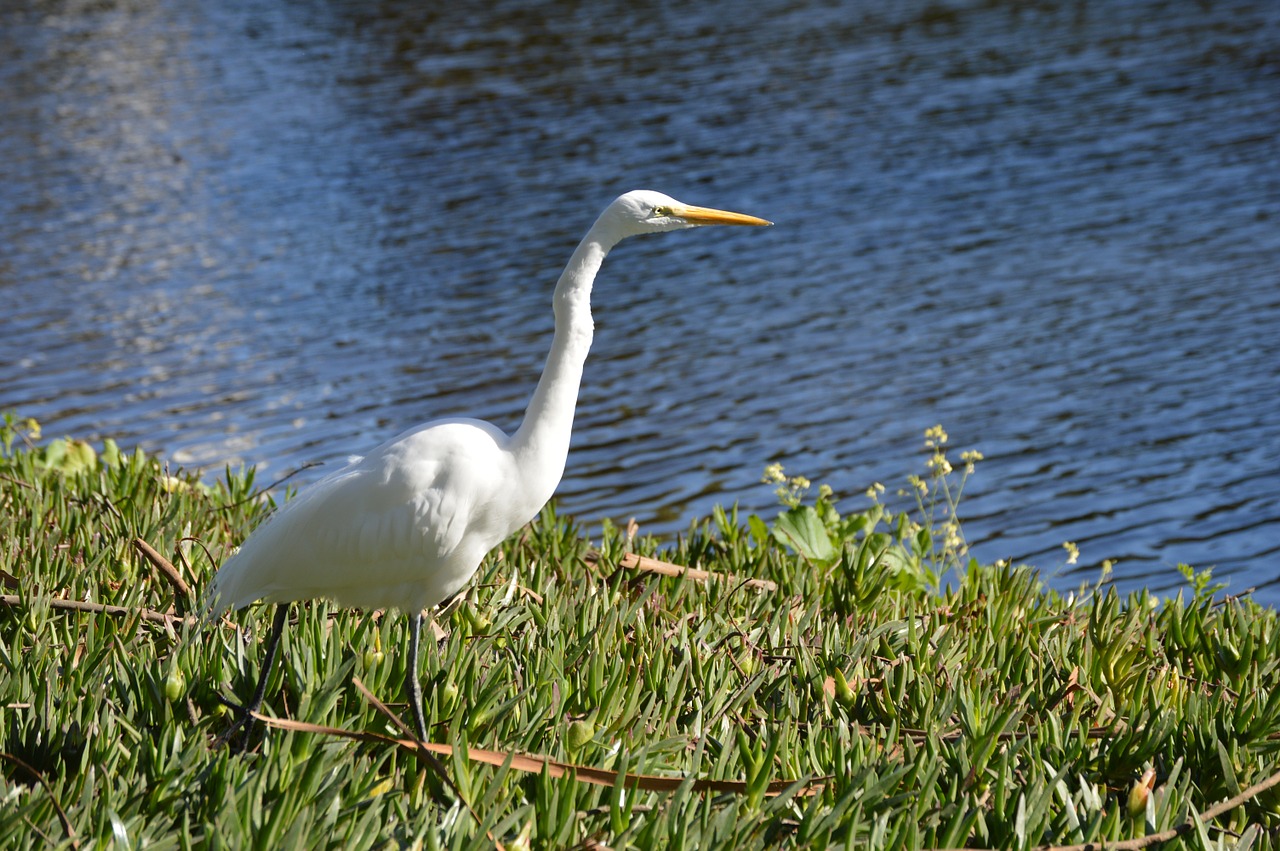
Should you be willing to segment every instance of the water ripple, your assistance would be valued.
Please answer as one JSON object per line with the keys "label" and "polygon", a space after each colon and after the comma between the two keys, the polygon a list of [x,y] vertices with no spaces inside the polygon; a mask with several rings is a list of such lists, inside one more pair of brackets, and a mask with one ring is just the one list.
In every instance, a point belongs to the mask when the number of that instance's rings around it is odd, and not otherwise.
{"label": "water ripple", "polygon": [[[770,460],[831,484],[854,505],[872,480],[895,485],[922,466],[921,432],[937,421],[988,457],[966,491],[967,530],[981,557],[1027,559],[1058,572],[1064,586],[1093,579],[1103,558],[1117,559],[1121,584],[1176,584],[1176,562],[1210,567],[1279,601],[1273,557],[1280,548],[1280,238],[1278,8],[1273,4],[1039,4],[703,3],[691,8],[603,2],[588,16],[557,3],[440,9],[407,2],[257,5],[237,0],[212,6],[128,4],[63,12],[0,9],[0,181],[0,287],[7,305],[0,345],[0,406],[40,418],[52,433],[111,436],[211,470],[246,461],[273,475],[311,461],[336,462],[430,416],[477,415],[514,427],[541,368],[551,328],[548,291],[578,236],[612,194],[637,185],[762,214],[780,223],[766,233],[704,233],[624,244],[608,263],[596,290],[597,333],[560,502],[586,519],[636,516],[647,530],[669,534],[727,497],[767,512],[774,498],[756,479]],[[1060,543],[1079,542],[1084,565],[1068,568]]]}

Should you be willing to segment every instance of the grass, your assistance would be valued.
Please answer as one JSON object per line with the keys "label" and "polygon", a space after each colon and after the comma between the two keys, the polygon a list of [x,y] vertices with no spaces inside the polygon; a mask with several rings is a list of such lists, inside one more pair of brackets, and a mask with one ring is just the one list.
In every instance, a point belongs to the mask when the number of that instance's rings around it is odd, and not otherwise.
{"label": "grass", "polygon": [[[954,509],[967,472],[951,471],[939,431],[926,478],[910,480],[919,505],[907,515],[869,500],[866,510],[839,512],[826,488],[807,500],[807,482],[772,469],[785,509],[773,520],[720,510],[665,547],[606,524],[598,541],[550,509],[487,559],[422,665],[427,720],[464,805],[412,751],[385,738],[344,739],[325,728],[393,736],[397,731],[355,682],[403,714],[406,618],[337,610],[323,602],[296,608],[268,692],[266,715],[303,722],[300,729],[261,729],[243,755],[213,744],[231,720],[218,695],[246,698],[257,673],[270,610],[256,607],[213,627],[141,613],[182,612],[187,599],[134,544],[140,538],[173,563],[198,593],[220,559],[270,511],[250,471],[230,471],[213,487],[147,456],[65,440],[34,446],[35,427],[8,419],[0,434],[0,556],[6,603],[0,610],[0,847],[263,848],[506,848],[1005,847],[1124,842],[1179,829],[1178,843],[1194,847],[1275,848],[1280,827],[1280,791],[1250,788],[1280,773],[1280,632],[1274,612],[1245,599],[1216,598],[1204,575],[1173,600],[1095,586],[1067,596],[1047,588],[1033,569],[969,560]],[[533,754],[585,769],[563,775],[468,760],[467,747],[497,755]],[[736,577],[701,581],[617,567],[627,552]],[[609,774],[676,778],[656,792],[606,780]],[[67,600],[120,607],[124,614],[70,611]],[[1233,795],[1240,799],[1203,822],[1198,816]],[[607,784],[583,782],[588,768],[603,770]],[[734,781],[707,791],[694,781]]]}

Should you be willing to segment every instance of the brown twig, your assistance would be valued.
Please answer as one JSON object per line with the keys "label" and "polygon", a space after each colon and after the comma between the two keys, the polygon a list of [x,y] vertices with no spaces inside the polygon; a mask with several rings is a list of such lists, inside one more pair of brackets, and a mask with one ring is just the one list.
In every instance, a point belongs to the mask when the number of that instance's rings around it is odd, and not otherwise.
{"label": "brown twig", "polygon": [[[208,547],[202,539],[194,536],[186,536],[179,539],[179,542],[191,542],[197,544],[203,551],[214,572],[219,569],[219,564],[214,558]],[[195,571],[183,556],[183,561],[189,572],[194,575]],[[181,550],[178,555],[182,555]]]}
{"label": "brown twig", "polygon": [[40,772],[23,760],[9,753],[0,753],[0,757],[17,765],[27,772],[44,787],[71,843],[74,848],[79,848],[80,844],[75,831],[65,811],[57,799],[53,790]]}
{"label": "brown twig", "polygon": [[[358,677],[353,677],[352,682],[378,711],[390,720],[398,730],[415,744],[415,751],[454,793],[479,826],[483,826],[482,820],[472,807],[443,764],[405,724],[400,718],[389,710],[362,682]],[[488,832],[487,837],[501,850],[503,845]],[[412,671],[410,676],[417,676]]]}
{"label": "brown twig", "polygon": [[236,502],[218,507],[217,511],[227,511],[258,498],[294,476],[308,469],[319,466],[323,466],[324,462],[320,461],[312,461],[306,463],[266,486],[256,490],[248,496]]}
{"label": "brown twig", "polygon": [[1257,591],[1256,586],[1252,586],[1236,594],[1226,595],[1215,605],[1226,605],[1240,599],[1250,595]]}
{"label": "brown twig", "polygon": [[193,593],[177,569],[165,558],[140,537],[136,537],[133,542],[134,546],[162,575],[171,584],[180,600],[189,601]]}
{"label": "brown twig", "polygon": [[[545,772],[553,779],[571,775],[577,782],[611,787],[620,785],[645,791],[666,792],[676,791],[690,781],[687,777],[628,773],[563,762],[543,757],[471,747],[461,754],[470,761],[500,767],[505,765],[514,770],[537,774]],[[396,746],[412,751],[424,749],[442,756],[452,756],[455,751],[453,746],[441,743],[421,742],[415,739],[395,739],[381,734],[347,730],[288,719],[275,718],[256,713],[252,716],[267,725],[281,729],[335,736],[357,741]],[[765,795],[778,795],[799,784],[798,796],[818,794],[831,778],[827,776],[803,780],[772,780],[765,787]],[[736,794],[745,794],[748,790],[746,781],[696,778],[692,780],[691,791]]]}
{"label": "brown twig", "polygon": [[[619,567],[671,577],[684,577],[694,581],[706,582],[712,580],[735,582],[761,590],[773,591],[777,590],[777,584],[771,580],[739,577],[733,574],[713,572],[695,568],[691,568],[632,553],[625,553],[619,561]],[[600,554],[588,554],[588,561],[600,561]]]}
{"label": "brown twig", "polygon": [[37,489],[33,485],[29,483],[10,476],[6,474],[0,474],[0,480],[7,481],[15,485],[32,490]]}
{"label": "brown twig", "polygon": [[[105,614],[117,617],[137,616],[143,620],[154,623],[171,625],[194,624],[195,618],[178,616],[147,609],[133,609],[125,607],[54,598],[46,599],[52,609],[94,614]],[[0,605],[15,607],[29,605],[33,602],[31,598],[4,593],[0,598]]]}

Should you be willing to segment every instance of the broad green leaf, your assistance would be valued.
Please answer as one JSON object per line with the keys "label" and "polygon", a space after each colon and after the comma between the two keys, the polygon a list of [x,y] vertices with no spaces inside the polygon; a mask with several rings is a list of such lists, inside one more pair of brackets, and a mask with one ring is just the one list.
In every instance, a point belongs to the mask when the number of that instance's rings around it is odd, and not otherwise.
{"label": "broad green leaf", "polygon": [[835,560],[837,553],[830,539],[828,532],[812,506],[798,506],[787,511],[780,515],[775,522],[775,533],[782,535],[781,542],[793,547],[797,552],[809,560],[822,565],[828,565]]}

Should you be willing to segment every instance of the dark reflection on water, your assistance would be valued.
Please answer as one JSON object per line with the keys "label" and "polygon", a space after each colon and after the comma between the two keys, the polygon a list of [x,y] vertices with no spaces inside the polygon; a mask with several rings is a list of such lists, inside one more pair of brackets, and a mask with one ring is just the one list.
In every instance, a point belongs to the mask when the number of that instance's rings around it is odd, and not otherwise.
{"label": "dark reflection on water", "polygon": [[465,413],[515,425],[540,370],[551,327],[549,289],[577,238],[614,193],[641,185],[775,219],[771,232],[690,234],[628,243],[612,257],[597,288],[597,336],[560,503],[585,519],[636,515],[650,531],[671,532],[724,498],[766,510],[774,498],[756,479],[771,459],[856,496],[875,479],[894,485],[922,467],[921,432],[936,422],[988,457],[966,491],[968,530],[981,556],[1061,565],[1064,539],[1080,543],[1085,578],[1113,557],[1123,582],[1168,585],[1178,560],[1232,574],[1232,591],[1275,581],[1280,538],[1280,51],[1280,6],[1270,2],[1192,3],[745,4],[507,3],[485,11],[427,9],[413,2],[161,3],[138,0],[0,12],[0,293],[6,306],[0,345],[0,406],[43,419],[52,434],[112,435],[216,472],[224,462],[257,462],[273,476],[312,459],[335,462],[429,417]]}

